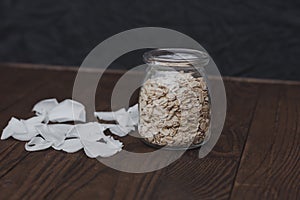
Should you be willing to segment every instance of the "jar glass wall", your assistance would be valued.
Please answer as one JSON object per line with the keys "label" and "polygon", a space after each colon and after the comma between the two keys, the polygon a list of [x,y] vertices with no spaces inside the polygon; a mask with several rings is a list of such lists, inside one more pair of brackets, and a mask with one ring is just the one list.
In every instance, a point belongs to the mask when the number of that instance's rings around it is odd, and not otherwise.
{"label": "jar glass wall", "polygon": [[209,63],[209,55],[205,52],[189,49],[173,49],[158,49],[150,51],[144,54],[144,60],[148,65],[148,71],[141,89],[139,99],[139,134],[143,137],[143,141],[152,146],[157,147],[165,147],[171,149],[180,149],[195,148],[203,145],[210,135],[210,99],[204,68]]}

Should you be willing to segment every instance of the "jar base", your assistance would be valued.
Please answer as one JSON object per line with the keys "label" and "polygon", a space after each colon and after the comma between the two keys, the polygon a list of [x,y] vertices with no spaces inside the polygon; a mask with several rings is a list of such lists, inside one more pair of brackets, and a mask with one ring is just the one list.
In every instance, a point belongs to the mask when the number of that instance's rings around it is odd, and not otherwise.
{"label": "jar base", "polygon": [[190,150],[199,148],[205,144],[207,142],[205,141],[204,141],[201,143],[194,145],[196,144],[191,144],[191,145],[187,147],[183,146],[168,146],[166,145],[164,146],[151,143],[146,140],[141,138],[141,141],[148,146],[152,147],[157,149],[164,148],[164,150],[169,150],[173,151],[180,150],[180,151],[185,150]]}

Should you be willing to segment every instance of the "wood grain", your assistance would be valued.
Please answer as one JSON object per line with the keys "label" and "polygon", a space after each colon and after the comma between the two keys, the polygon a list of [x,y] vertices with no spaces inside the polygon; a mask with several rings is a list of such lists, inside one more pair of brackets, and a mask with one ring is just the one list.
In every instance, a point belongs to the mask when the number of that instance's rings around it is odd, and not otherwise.
{"label": "wood grain", "polygon": [[[282,85],[273,86],[270,84],[246,82],[231,80],[225,82],[227,92],[228,108],[227,116],[223,132],[217,144],[207,157],[199,159],[197,150],[189,150],[179,159],[167,167],[154,172],[142,174],[132,174],[117,171],[102,164],[95,159],[88,159],[82,151],[73,154],[69,154],[51,149],[39,152],[28,153],[24,149],[24,142],[17,141],[10,139],[0,142],[0,199],[145,199],[242,199],[246,197],[273,198],[286,196],[285,191],[291,190],[290,199],[296,199],[299,186],[297,179],[299,179],[299,150],[297,146],[299,142],[299,132],[297,128],[300,93],[296,86]],[[0,127],[4,127],[11,116],[26,118],[32,116],[31,109],[36,102],[44,98],[55,97],[60,100],[72,97],[72,87],[76,73],[72,71],[22,68],[23,69],[1,67],[0,72],[0,83],[7,82],[6,87],[0,85],[0,99],[8,93],[8,98],[1,100]],[[109,110],[111,90],[121,74],[110,72],[104,76],[96,95],[96,109],[101,110]],[[121,139],[124,143],[126,149],[136,152],[142,152],[153,151],[153,149],[143,144],[140,140],[129,136]],[[275,135],[277,139],[265,141]],[[88,91],[82,91],[83,97]],[[14,92],[9,93],[10,86]],[[92,78],[94,74],[86,74]],[[255,195],[257,189],[260,195]],[[20,75],[14,77],[15,72]],[[292,137],[285,137],[288,133]],[[258,166],[261,170],[255,171]],[[269,160],[265,158],[270,156]]]}
{"label": "wood grain", "polygon": [[300,123],[300,88],[296,86],[280,85],[269,87],[263,86],[260,90],[259,102],[251,125],[250,130],[235,184],[232,199],[299,199],[300,195],[300,165],[299,161],[300,153],[299,149],[300,141],[300,131],[298,127]]}

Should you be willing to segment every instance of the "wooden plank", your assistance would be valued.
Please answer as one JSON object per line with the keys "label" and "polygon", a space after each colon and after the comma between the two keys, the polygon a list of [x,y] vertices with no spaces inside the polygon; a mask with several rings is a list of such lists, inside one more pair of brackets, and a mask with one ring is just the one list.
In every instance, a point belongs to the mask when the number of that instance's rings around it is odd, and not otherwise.
{"label": "wooden plank", "polygon": [[[33,103],[41,98],[36,99],[33,97],[37,97],[38,92],[36,91],[41,91],[44,85],[48,82],[52,81],[54,78],[59,77],[59,73],[50,71],[39,70],[25,69],[3,67],[1,68],[0,89],[0,127],[4,128],[7,123],[12,116],[26,118],[32,115],[31,111]],[[0,159],[1,163],[0,170],[1,171],[0,176],[13,168],[13,166],[25,158],[23,144],[10,139],[6,141],[1,142],[0,149]],[[26,104],[26,96],[30,96],[33,101],[30,102],[31,106],[27,106],[30,104]],[[22,147],[20,152],[14,150],[16,146],[21,145]],[[12,157],[8,152],[12,151],[15,152],[16,157]]]}
{"label": "wooden plank", "polygon": [[271,86],[262,86],[258,103],[248,137],[235,183],[232,198],[233,199],[300,199],[300,153],[299,149],[300,139],[300,131],[299,127],[300,121],[300,88],[296,86],[282,85]]}
{"label": "wooden plank", "polygon": [[[7,174],[12,175],[12,178],[5,178],[0,180],[0,190],[6,190],[4,197],[26,198],[28,193],[27,190],[32,191],[35,191],[35,187],[31,186],[29,190],[29,185],[36,184],[39,180],[35,173],[47,174],[47,172],[43,173],[41,172],[47,165],[51,166],[52,159],[58,158],[62,156],[66,158],[70,161],[71,169],[68,167],[67,163],[63,163],[65,168],[69,171],[74,168],[75,163],[71,160],[77,159],[78,155],[83,157],[84,161],[82,163],[89,160],[91,165],[99,164],[99,162],[95,160],[89,159],[81,152],[75,155],[58,152],[51,150],[46,150],[50,153],[41,152],[29,153],[24,150],[24,146],[25,142],[21,142],[10,139],[9,140],[1,141],[0,152],[1,150],[0,159],[1,164],[0,167],[0,177],[6,177]],[[1,112],[0,119],[1,127],[4,127],[11,116],[16,116],[22,118],[26,118],[34,115],[31,111],[33,104],[42,99],[55,97],[59,100],[62,100],[66,98],[71,98],[74,79],[76,74],[73,72],[63,72],[41,71],[38,73],[46,73],[48,74],[46,78],[47,83],[42,87],[37,88],[36,90],[28,93],[26,97],[22,98],[22,101],[17,102]],[[45,156],[47,158],[45,162],[49,161],[50,163],[40,165],[36,165],[37,160],[44,160]],[[14,188],[8,191],[7,188],[13,181],[10,180],[17,181],[18,185],[10,185]],[[43,190],[38,189],[36,195],[40,195]],[[25,184],[24,190],[18,186]],[[52,178],[57,178],[55,174],[51,173]],[[30,78],[33,83],[38,80]],[[32,182],[27,186],[28,180]],[[16,174],[15,167],[19,170]],[[51,168],[49,168],[49,172],[53,172]],[[40,154],[39,158],[35,157]],[[57,170],[64,172],[62,169]],[[54,157],[50,157],[53,153]],[[25,175],[26,179],[22,179]],[[63,183],[67,180],[63,179]]]}
{"label": "wooden plank", "polygon": [[[246,140],[248,128],[252,118],[251,114],[255,107],[256,103],[257,92],[260,85],[247,84],[243,84],[236,82],[226,82],[228,105],[228,111],[223,132],[218,142],[211,153],[203,159],[197,159],[197,151],[189,151],[180,159],[173,164],[163,170],[163,178],[159,181],[152,198],[165,199],[173,193],[174,194],[172,198],[177,199],[228,199],[231,191],[242,150]],[[249,103],[244,104],[245,100]]]}
{"label": "wooden plank", "polygon": [[[245,141],[255,106],[259,85],[232,82],[226,83],[228,99],[228,111],[226,123],[222,135],[213,151],[203,159],[198,159],[198,150],[191,150],[185,153],[178,161],[163,169],[155,172],[143,174],[132,174],[120,172],[109,168],[94,159],[87,158],[82,151],[72,154],[68,154],[50,149],[45,151],[29,153],[24,150],[24,142],[12,140],[1,141],[0,150],[0,193],[3,198],[28,198],[64,199],[68,198],[77,199],[87,198],[94,199],[163,199],[167,198],[174,199],[209,199],[213,198],[222,199],[228,199],[234,180],[240,157]],[[12,114],[22,118],[32,116],[30,110],[32,105],[42,98],[55,97],[61,100],[71,96],[74,73],[69,72],[55,74],[47,80],[51,80],[55,75],[59,77],[24,97],[21,102],[17,102],[0,113],[0,126],[4,127],[5,123],[1,122],[9,119]],[[138,152],[149,151],[149,147],[145,146],[140,140],[130,137],[122,139],[125,143],[125,148]],[[108,86],[102,90],[108,93],[118,76],[108,75],[104,80]],[[100,99],[96,106],[100,109],[104,107],[109,108],[109,98],[100,98],[98,93],[96,99]],[[9,148],[1,148],[5,145]]]}
{"label": "wooden plank", "polygon": [[13,104],[21,99],[28,93],[33,91],[37,88],[42,87],[43,84],[45,84],[45,77],[50,76],[47,74],[43,73],[42,74],[40,70],[22,70],[15,68],[2,67],[1,69],[0,90],[0,111],[4,109]]}
{"label": "wooden plank", "polygon": [[[51,84],[52,90],[61,91],[61,92],[65,91],[66,92],[61,94],[69,95],[71,94],[64,90],[65,86],[60,82],[52,81],[61,75],[60,73],[56,72],[49,72],[33,70],[29,70],[24,70],[24,74],[27,71],[27,75],[32,79],[22,83],[26,86],[28,82],[30,82],[29,87],[35,83],[41,82],[41,77],[44,84],[40,87],[35,88],[35,90],[24,90],[28,93],[24,93],[22,97],[17,101],[13,103],[7,108],[3,109],[0,113],[0,127],[3,128],[5,127],[11,117],[14,116],[18,118],[27,118],[33,116],[33,114],[31,111],[33,105],[41,99],[53,97],[47,85]],[[25,159],[28,154],[24,149],[24,142],[17,142],[11,138],[1,142],[0,149],[0,160],[1,164],[0,169],[0,177],[4,176],[7,173],[11,170],[20,162]],[[39,73],[40,74],[39,78],[34,79],[32,76],[36,74],[34,73]],[[42,76],[41,73],[47,74]],[[10,95],[13,100],[14,96]],[[22,93],[23,89],[19,92]],[[15,88],[15,85],[11,86]],[[58,100],[60,97],[58,95]],[[73,80],[72,78],[69,80]],[[19,69],[20,74],[21,73]]]}

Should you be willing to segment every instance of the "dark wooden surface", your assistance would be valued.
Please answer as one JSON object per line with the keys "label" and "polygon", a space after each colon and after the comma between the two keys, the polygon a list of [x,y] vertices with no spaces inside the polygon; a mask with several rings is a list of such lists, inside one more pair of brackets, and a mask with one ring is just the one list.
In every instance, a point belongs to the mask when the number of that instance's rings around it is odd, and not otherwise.
{"label": "dark wooden surface", "polygon": [[[121,172],[105,166],[95,159],[90,159],[81,151],[73,154],[69,154],[51,149],[38,152],[26,152],[24,148],[25,143],[11,139],[0,141],[0,199],[137,199],[193,199],[197,200],[204,199],[300,199],[300,165],[299,161],[300,129],[300,83],[294,82],[225,78],[225,82],[228,104],[228,110],[224,129],[217,144],[207,157],[198,159],[198,150],[189,150],[179,159],[169,166],[154,172],[142,174],[133,174]],[[0,129],[4,128],[11,117],[26,118],[32,116],[31,108],[39,100],[52,97],[62,100],[66,98],[71,98],[73,84],[76,73],[74,69],[64,70],[56,67],[51,70],[47,68],[1,65],[0,70]],[[102,88],[97,91],[96,100],[96,109],[101,110],[108,110],[110,103],[109,95],[115,82],[121,76],[121,72],[107,72],[101,81]],[[123,140],[126,148],[135,151],[149,151],[149,147],[145,146],[140,140],[129,137]],[[96,73],[87,72],[88,77]]]}

